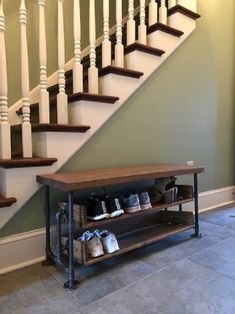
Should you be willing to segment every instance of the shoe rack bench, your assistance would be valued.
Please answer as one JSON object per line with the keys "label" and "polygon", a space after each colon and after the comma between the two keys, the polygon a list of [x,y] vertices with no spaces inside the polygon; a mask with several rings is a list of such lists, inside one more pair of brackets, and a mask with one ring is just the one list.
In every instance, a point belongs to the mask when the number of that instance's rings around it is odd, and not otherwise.
{"label": "shoe rack bench", "polygon": [[[67,224],[68,238],[68,263],[66,270],[68,281],[63,285],[67,289],[72,289],[76,288],[79,282],[75,280],[74,271],[74,240],[86,230],[92,231],[98,228],[106,229],[115,234],[119,244],[120,250],[112,254],[108,254],[95,258],[88,258],[85,245],[82,246],[81,259],[77,261],[87,266],[101,261],[127,252],[142,247],[191,228],[195,228],[194,236],[199,238],[198,193],[198,174],[204,172],[204,168],[192,166],[172,164],[156,164],[154,165],[146,165],[117,168],[112,168],[77,172],[42,175],[37,176],[37,181],[45,186],[45,208],[46,230],[46,259],[42,264],[46,266],[54,264],[59,267],[64,267],[60,257],[61,247],[56,253],[52,252],[50,235],[51,227],[50,220],[51,216],[50,201],[50,189],[56,189],[67,192],[68,196],[68,220]],[[140,181],[151,179],[165,178],[173,176],[180,176],[182,175],[193,175],[193,187],[183,185],[178,187],[178,198],[176,202],[168,204],[160,203],[152,204],[152,208],[131,214],[125,214],[121,216],[100,221],[87,221],[86,212],[82,212],[80,225],[78,230],[74,227],[73,212],[73,195],[74,191]],[[192,212],[186,212],[182,210],[182,205],[186,203],[194,201],[194,216]],[[179,211],[170,211],[168,208],[178,205]],[[57,233],[57,246],[59,241]]]}

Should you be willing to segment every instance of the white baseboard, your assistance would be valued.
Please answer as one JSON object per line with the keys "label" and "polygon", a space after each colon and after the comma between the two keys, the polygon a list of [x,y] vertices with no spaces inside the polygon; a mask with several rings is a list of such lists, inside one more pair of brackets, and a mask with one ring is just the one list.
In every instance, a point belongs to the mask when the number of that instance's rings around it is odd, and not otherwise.
{"label": "white baseboard", "polygon": [[[44,252],[45,242],[45,228],[36,230],[0,239],[0,275],[18,269],[40,262],[45,258]],[[234,204],[235,200],[235,186],[232,186],[223,188],[209,191],[205,192],[199,194],[199,200],[200,212],[207,211],[218,207],[227,205]],[[193,203],[189,203],[184,205],[184,210],[193,210]]]}

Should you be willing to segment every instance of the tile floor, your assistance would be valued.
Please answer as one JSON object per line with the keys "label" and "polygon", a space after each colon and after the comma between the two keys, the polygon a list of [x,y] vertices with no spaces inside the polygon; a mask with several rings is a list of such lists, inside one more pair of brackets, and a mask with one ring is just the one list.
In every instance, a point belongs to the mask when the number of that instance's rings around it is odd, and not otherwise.
{"label": "tile floor", "polygon": [[97,314],[150,314],[154,313],[171,314],[235,314],[235,208],[224,208],[208,212],[201,215],[201,231],[203,235],[203,239],[193,239],[189,237],[192,231],[188,231],[162,241],[158,243],[88,268],[78,266],[79,279],[82,285],[77,290],[70,292],[65,291],[61,285],[64,281],[64,275],[52,267],[43,269],[39,264],[4,275],[0,277],[0,314],[70,313]]}

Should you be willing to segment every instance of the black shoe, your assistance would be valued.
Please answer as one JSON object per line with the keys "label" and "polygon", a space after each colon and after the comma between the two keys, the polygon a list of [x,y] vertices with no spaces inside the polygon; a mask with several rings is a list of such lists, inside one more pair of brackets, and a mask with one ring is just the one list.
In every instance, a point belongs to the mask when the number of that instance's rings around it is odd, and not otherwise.
{"label": "black shoe", "polygon": [[124,214],[124,210],[122,209],[121,208],[118,197],[106,196],[105,201],[106,206],[108,214],[109,214],[110,218],[117,217],[123,214]]}
{"label": "black shoe", "polygon": [[87,209],[87,218],[94,221],[100,220],[105,218],[109,218],[109,213],[108,215],[104,200],[102,201],[95,197],[91,197],[88,204]]}

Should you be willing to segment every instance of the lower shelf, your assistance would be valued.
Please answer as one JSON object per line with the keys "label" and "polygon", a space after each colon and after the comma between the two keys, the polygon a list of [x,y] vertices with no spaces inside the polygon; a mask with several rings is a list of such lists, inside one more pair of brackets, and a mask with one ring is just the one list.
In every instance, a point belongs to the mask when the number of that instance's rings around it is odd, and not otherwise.
{"label": "lower shelf", "polygon": [[144,246],[158,241],[165,238],[186,230],[193,228],[195,224],[180,225],[176,225],[165,223],[159,223],[130,232],[117,236],[118,241],[120,249],[112,254],[106,254],[102,256],[95,258],[90,258],[86,261],[84,263],[86,266],[94,264],[101,261],[127,252]]}

